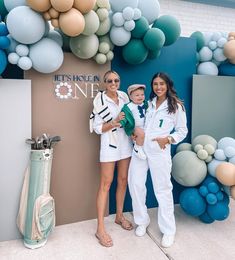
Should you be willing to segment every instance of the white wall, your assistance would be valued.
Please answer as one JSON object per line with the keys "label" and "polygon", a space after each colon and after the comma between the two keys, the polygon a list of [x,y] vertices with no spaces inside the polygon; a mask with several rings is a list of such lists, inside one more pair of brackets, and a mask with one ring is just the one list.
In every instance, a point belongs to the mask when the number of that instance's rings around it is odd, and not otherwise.
{"label": "white wall", "polygon": [[189,2],[185,1],[175,0],[159,0],[160,6],[160,15],[171,15],[177,18],[180,23],[181,27],[181,36],[190,36],[194,31],[209,32],[215,32],[219,31],[223,32],[227,32],[235,31],[235,9],[231,8],[227,8],[216,6]]}
{"label": "white wall", "polygon": [[29,160],[30,148],[25,142],[26,138],[31,138],[31,80],[22,80],[0,79],[0,136],[1,140],[0,157],[0,241],[15,239],[20,237],[20,235],[16,223],[16,218],[18,213],[20,197],[24,175],[24,172]]}

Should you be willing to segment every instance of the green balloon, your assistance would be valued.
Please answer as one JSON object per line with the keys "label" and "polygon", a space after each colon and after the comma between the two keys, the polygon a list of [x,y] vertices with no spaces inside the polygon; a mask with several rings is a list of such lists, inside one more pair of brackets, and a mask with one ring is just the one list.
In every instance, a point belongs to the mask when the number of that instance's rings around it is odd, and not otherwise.
{"label": "green balloon", "polygon": [[0,0],[0,11],[1,19],[3,22],[5,17],[8,13],[8,12],[4,4],[4,0]]}
{"label": "green balloon", "polygon": [[71,37],[70,42],[70,47],[73,54],[82,59],[87,59],[91,58],[96,55],[97,51],[98,51],[99,43],[98,37],[94,34],[89,36],[86,36],[81,34],[76,37]]}
{"label": "green balloon", "polygon": [[164,46],[167,46],[173,44],[179,37],[181,32],[181,28],[179,23],[178,21],[175,17],[168,15],[164,15],[155,21],[152,27],[162,30],[165,36],[165,41]]}
{"label": "green balloon", "polygon": [[139,64],[143,62],[144,62],[148,55],[148,51],[144,45],[141,39],[132,39],[123,47],[122,52],[122,54],[125,61],[130,64]]}
{"label": "green balloon", "polygon": [[190,35],[190,37],[196,39],[197,50],[198,52],[200,51],[203,46],[204,48],[205,42],[205,40],[202,32],[198,31],[195,32]]}
{"label": "green balloon", "polygon": [[132,38],[138,38],[136,39],[144,37],[145,33],[148,31],[149,27],[149,25],[147,19],[145,17],[141,17],[141,18],[135,21],[135,26],[134,30],[131,31],[131,34]]}
{"label": "green balloon", "polygon": [[153,51],[149,50],[147,58],[150,59],[155,59],[159,57],[161,53],[161,50],[155,50]]}
{"label": "green balloon", "polygon": [[160,29],[156,28],[150,28],[145,34],[143,40],[145,45],[149,50],[153,51],[161,49],[163,47],[165,40],[165,36],[163,32]]}

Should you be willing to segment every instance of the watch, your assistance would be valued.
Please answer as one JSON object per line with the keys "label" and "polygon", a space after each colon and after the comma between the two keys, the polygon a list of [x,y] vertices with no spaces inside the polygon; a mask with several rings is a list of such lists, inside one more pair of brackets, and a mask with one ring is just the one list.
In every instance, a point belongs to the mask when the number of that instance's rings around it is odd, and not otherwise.
{"label": "watch", "polygon": [[170,136],[167,137],[168,139],[169,144],[172,144],[173,142],[173,138]]}

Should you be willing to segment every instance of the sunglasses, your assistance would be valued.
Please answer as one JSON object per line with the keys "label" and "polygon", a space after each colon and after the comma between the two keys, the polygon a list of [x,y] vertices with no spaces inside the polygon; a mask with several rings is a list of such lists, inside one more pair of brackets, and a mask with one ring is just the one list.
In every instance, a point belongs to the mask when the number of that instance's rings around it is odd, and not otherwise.
{"label": "sunglasses", "polygon": [[120,78],[119,80],[118,78],[113,80],[111,79],[106,80],[107,83],[113,83],[111,82],[118,83],[120,82]]}

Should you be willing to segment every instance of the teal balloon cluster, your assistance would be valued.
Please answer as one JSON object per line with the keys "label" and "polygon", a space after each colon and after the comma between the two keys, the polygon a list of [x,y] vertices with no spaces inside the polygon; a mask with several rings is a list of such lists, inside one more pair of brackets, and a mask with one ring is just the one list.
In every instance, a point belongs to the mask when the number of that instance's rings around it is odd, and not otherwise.
{"label": "teal balloon cluster", "polygon": [[176,18],[168,15],[164,15],[155,20],[151,28],[147,19],[143,16],[135,22],[135,28],[131,32],[131,40],[123,47],[122,52],[123,57],[126,62],[133,65],[142,63],[147,59],[153,59],[157,58],[160,54],[163,46],[167,46],[173,44],[179,37],[181,32],[181,28],[179,23]]}
{"label": "teal balloon cluster", "polygon": [[7,65],[7,59],[5,51],[9,46],[10,45],[10,41],[8,37],[7,38],[8,32],[8,30],[5,24],[6,23],[1,22],[1,18],[0,20],[0,75],[2,74],[5,69]]}

